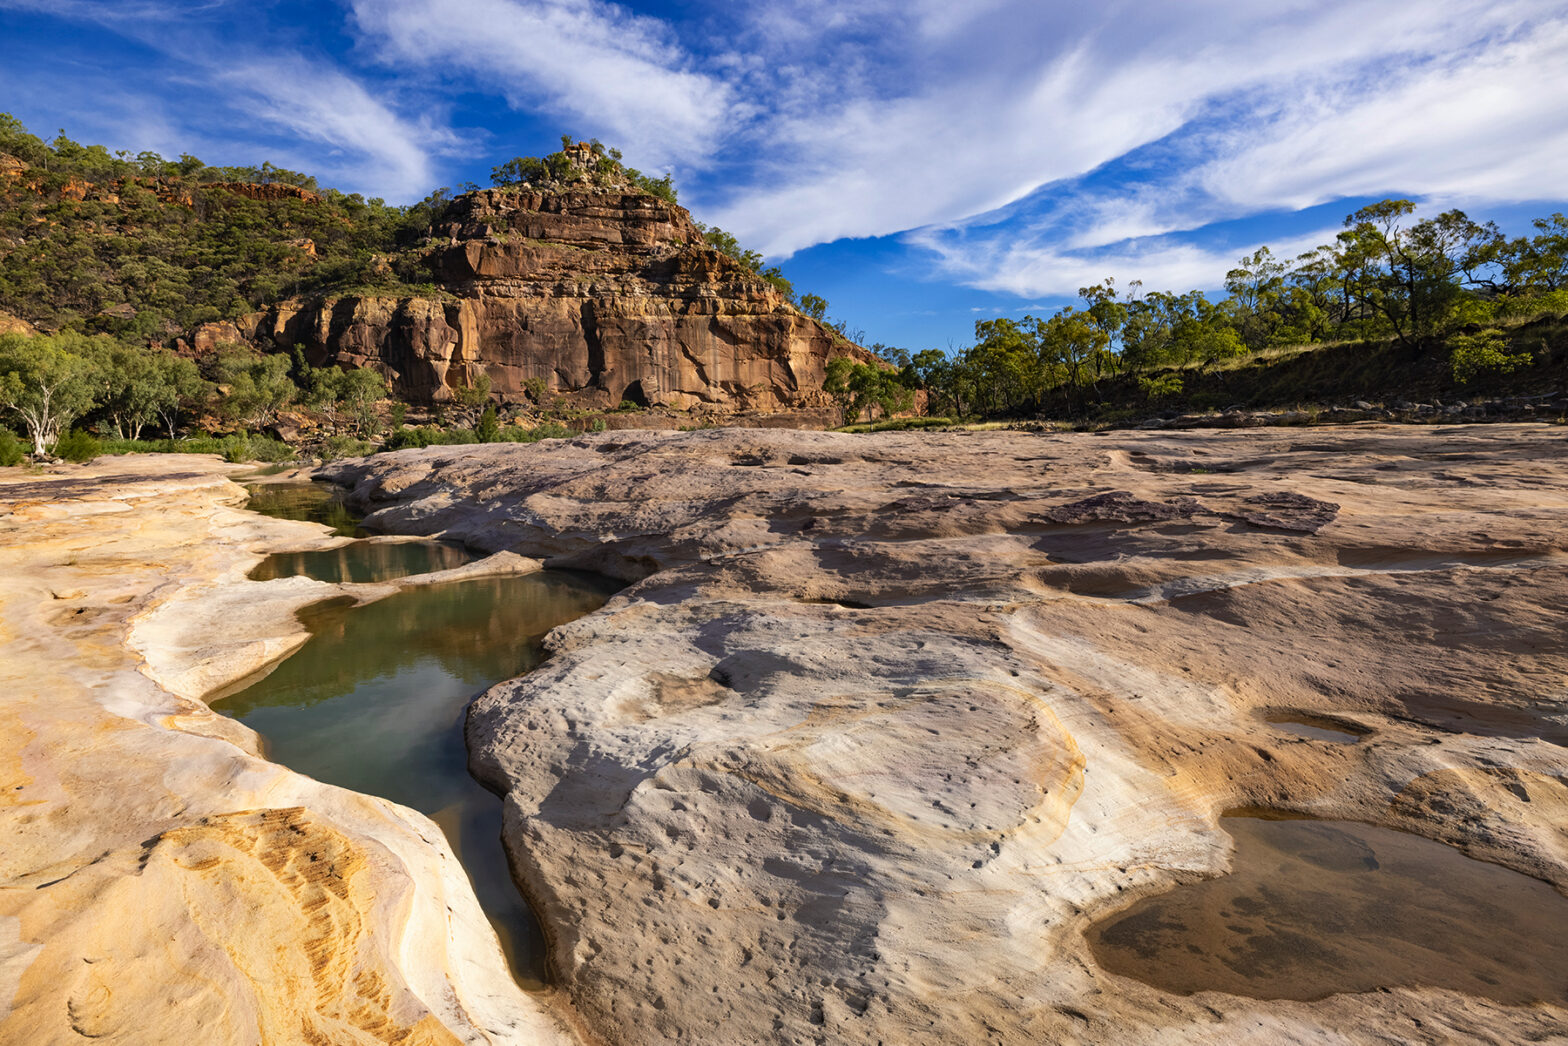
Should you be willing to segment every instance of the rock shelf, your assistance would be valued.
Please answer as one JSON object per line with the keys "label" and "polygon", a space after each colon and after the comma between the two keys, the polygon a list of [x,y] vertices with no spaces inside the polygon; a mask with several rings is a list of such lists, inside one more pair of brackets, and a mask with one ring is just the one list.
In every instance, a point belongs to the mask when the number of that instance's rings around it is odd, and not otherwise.
{"label": "rock shelf", "polygon": [[[262,759],[254,732],[209,710],[201,697],[273,663],[305,639],[296,609],[333,596],[372,600],[416,579],[384,585],[328,585],[300,577],[253,583],[244,576],[271,549],[326,547],[338,542],[322,526],[270,519],[241,509],[246,495],[216,459],[146,455],[31,474],[9,469],[0,480],[0,618],[6,653],[0,671],[0,834],[0,1042],[37,1044],[94,1041],[117,1043],[561,1043],[573,1041],[547,999],[518,990],[465,877],[435,824],[411,810],[316,782]],[[538,564],[511,556],[459,570],[524,571]]]}
{"label": "rock shelf", "polygon": [[[254,733],[210,711],[201,699],[278,660],[305,638],[294,611],[327,598],[372,599],[443,575],[368,585],[244,578],[267,551],[333,547],[325,528],[249,514],[221,462],[149,456],[0,478],[1,705],[0,1042],[543,1043],[570,1041],[567,1025],[603,1042],[1345,1043],[1546,1041],[1568,1027],[1568,1009],[1416,985],[1298,1000],[1169,993],[1099,968],[1084,934],[1144,898],[1227,872],[1233,851],[1219,818],[1228,809],[1290,812],[1411,832],[1568,891],[1568,649],[1568,441],[1558,426],[1371,427],[1088,435],[989,433],[846,435],[748,430],[605,434],[532,445],[437,447],[329,466],[375,530],[440,536],[496,553],[459,572],[581,567],[635,582],[599,611],[552,632],[550,662],[480,698],[467,731],[474,769],[506,796],[507,844],[548,932],[558,993],[538,999],[519,992],[438,828],[415,812],[311,781],[260,758]],[[1342,724],[1357,742],[1291,735],[1271,719]]]}
{"label": "rock shelf", "polygon": [[[1568,664],[1562,608],[1568,604],[1568,441],[1558,426],[1497,425],[1090,435],[774,433],[607,434],[533,446],[429,448],[330,467],[373,527],[443,536],[637,581],[602,610],[552,633],[553,658],[532,676],[493,688],[472,710],[468,740],[475,769],[507,798],[507,840],[550,935],[556,976],[589,1027],[613,1042],[1521,1042],[1568,1028],[1560,1002],[1512,1006],[1442,988],[1400,987],[1299,1001],[1169,994],[1099,969],[1084,939],[1087,928],[1144,897],[1227,871],[1232,847],[1218,820],[1230,808],[1274,809],[1407,830],[1568,889]],[[1357,725],[1358,744],[1293,736],[1267,722],[1282,711]]]}

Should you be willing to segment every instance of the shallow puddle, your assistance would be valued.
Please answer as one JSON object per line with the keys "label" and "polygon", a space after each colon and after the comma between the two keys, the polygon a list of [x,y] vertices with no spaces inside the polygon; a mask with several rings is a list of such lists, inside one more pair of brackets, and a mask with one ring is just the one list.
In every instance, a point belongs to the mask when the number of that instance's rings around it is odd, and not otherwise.
{"label": "shallow puddle", "polygon": [[471,562],[474,557],[461,546],[444,542],[422,540],[418,541],[357,541],[334,549],[271,554],[249,573],[249,579],[261,581],[301,575],[333,583],[349,582],[360,583],[386,581],[402,577],[450,569]]}
{"label": "shallow puddle", "polygon": [[257,484],[246,487],[250,495],[245,507],[267,516],[321,523],[333,528],[334,533],[345,536],[364,536],[364,531],[359,528],[361,517],[350,511],[344,502],[345,490],[322,483],[307,482],[291,483]]}
{"label": "shallow puddle", "polygon": [[1305,715],[1270,717],[1265,721],[1282,731],[1303,737],[1333,742],[1351,744],[1358,743],[1366,734],[1351,730],[1336,721]]}
{"label": "shallow puddle", "polygon": [[1543,882],[1499,866],[1467,858],[1456,849],[1417,836],[1353,822],[1238,815],[1220,821],[1236,842],[1232,873],[1145,899],[1089,929],[1087,937],[1095,958],[1104,969],[1179,995],[1211,990],[1265,999],[1315,1000],[1340,992],[1365,992],[1384,987],[1421,986],[1451,989],[1513,1005],[1545,1001],[1568,1005],[1568,900]]}

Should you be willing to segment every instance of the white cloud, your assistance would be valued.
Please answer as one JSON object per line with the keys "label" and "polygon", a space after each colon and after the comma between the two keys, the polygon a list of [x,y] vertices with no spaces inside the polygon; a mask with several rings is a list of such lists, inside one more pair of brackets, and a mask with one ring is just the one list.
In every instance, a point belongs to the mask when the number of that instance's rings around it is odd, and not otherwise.
{"label": "white cloud", "polygon": [[507,96],[518,108],[545,108],[571,117],[623,145],[630,156],[655,169],[709,152],[734,100],[726,82],[699,69],[664,23],[597,0],[352,0],[358,26],[384,45],[383,60],[463,71],[485,87]]}
{"label": "white cloud", "polygon": [[[1559,57],[1568,50],[1568,19],[1543,3],[1494,6],[1465,20],[1459,5],[1430,5],[1416,14],[1368,4],[1364,29],[1334,45],[1350,29],[1336,11],[1314,23],[1288,26],[1299,47],[1275,50],[1265,32],[1249,62],[1220,39],[1198,60],[1267,71],[1250,80],[1167,63],[1152,80],[1203,88],[1186,92],[1189,119],[1157,147],[1131,157],[1108,146],[1105,159],[1143,160],[1147,169],[1084,178],[1089,164],[1003,212],[936,217],[908,241],[933,250],[941,273],[974,286],[1020,294],[1066,294],[1109,273],[1159,288],[1215,287],[1243,248],[1210,251],[1177,234],[1218,222],[1360,196],[1415,195],[1448,206],[1562,198],[1561,171],[1568,167],[1568,68]],[[1088,92],[1076,109],[1082,116],[1132,127]],[[1135,74],[1112,68],[1102,71],[1124,98]]]}
{"label": "white cloud", "polygon": [[933,223],[948,223],[995,208],[1049,183],[1074,177],[1178,130],[1214,106],[1244,104],[1255,95],[1288,102],[1292,92],[1318,80],[1379,94],[1386,68],[1486,46],[1490,38],[1518,30],[1524,16],[1553,10],[1539,1],[1485,7],[1450,0],[1414,6],[1390,0],[1327,4],[1257,5],[1215,1],[1197,5],[1107,5],[1090,22],[1081,7],[1013,3],[972,19],[957,36],[918,40],[898,38],[889,45],[910,48],[909,68],[939,68],[942,75],[897,95],[834,98],[830,79],[810,98],[778,114],[768,130],[776,146],[773,179],[735,194],[720,210],[719,220],[778,254],[842,236],[876,235]]}
{"label": "white cloud", "polygon": [[1182,293],[1192,289],[1213,290],[1222,287],[1225,275],[1240,259],[1266,244],[1278,260],[1289,261],[1321,244],[1332,243],[1338,228],[1329,228],[1308,235],[1222,247],[1202,246],[1171,237],[1154,237],[1088,250],[1060,250],[1049,244],[1027,239],[956,241],[925,232],[911,234],[908,242],[933,252],[951,277],[979,289],[1021,296],[1072,297],[1082,288],[1112,277],[1120,288],[1139,280],[1145,291],[1161,290]]}
{"label": "white cloud", "polygon": [[1241,142],[1228,154],[1202,167],[1197,175],[1212,194],[1240,208],[1286,205],[1299,208],[1340,197],[1394,192],[1493,201],[1523,201],[1561,194],[1568,158],[1568,22],[1540,24],[1468,55],[1448,56],[1419,67],[1386,76],[1380,84],[1328,83]]}
{"label": "white cloud", "polygon": [[456,140],[450,132],[426,122],[408,121],[372,95],[362,84],[338,71],[294,58],[271,57],[264,61],[254,59],[208,71],[227,90],[233,92],[235,105],[297,138],[314,141],[330,147],[328,154],[315,160],[357,187],[367,187],[370,195],[384,195],[396,200],[417,199],[435,187],[430,151],[452,147]]}

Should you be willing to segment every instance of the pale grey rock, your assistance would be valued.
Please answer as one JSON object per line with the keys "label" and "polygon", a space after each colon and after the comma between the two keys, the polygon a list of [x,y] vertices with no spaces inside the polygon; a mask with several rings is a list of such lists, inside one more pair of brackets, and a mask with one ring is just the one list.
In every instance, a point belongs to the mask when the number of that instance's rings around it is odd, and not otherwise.
{"label": "pale grey rock", "polygon": [[[614,1043],[1227,1042],[1518,1041],[1562,1030],[1563,1007],[1516,1008],[1420,987],[1299,1004],[1220,995],[1172,996],[1098,969],[1081,935],[1087,925],[1147,894],[1226,869],[1230,843],[1216,819],[1234,806],[1267,806],[1413,829],[1568,888],[1568,801],[1561,682],[1568,673],[1560,609],[1568,600],[1568,445],[1548,426],[1042,435],[1003,433],[845,435],[765,432],[619,433],[527,446],[431,448],[331,466],[378,524],[609,573],[635,583],[599,612],[555,631],[545,666],[482,697],[468,721],[474,770],[507,797],[507,846],[550,935],[552,967],[587,1026]],[[1333,716],[1368,731],[1356,746],[1307,741],[1267,725],[1280,709]]]}

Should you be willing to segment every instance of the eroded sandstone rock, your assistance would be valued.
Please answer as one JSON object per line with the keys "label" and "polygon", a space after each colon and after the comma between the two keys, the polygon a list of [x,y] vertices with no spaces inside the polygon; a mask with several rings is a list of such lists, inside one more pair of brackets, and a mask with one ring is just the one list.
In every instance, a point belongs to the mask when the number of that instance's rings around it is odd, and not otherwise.
{"label": "eroded sandstone rock", "polygon": [[[270,519],[237,508],[245,496],[216,458],[136,455],[34,475],[5,469],[0,487],[0,838],[0,1043],[366,1044],[557,1043],[572,1041],[541,998],[525,996],[511,980],[498,944],[439,828],[414,811],[313,781],[263,759],[253,731],[210,710],[199,698],[276,660],[306,638],[294,610],[327,597],[375,598],[399,586],[333,586],[298,578],[252,583],[243,575],[268,550],[332,545],[325,527]],[[491,565],[507,572],[538,567],[515,558]]]}
{"label": "eroded sandstone rock", "polygon": [[[1568,605],[1568,452],[1558,428],[1496,425],[1483,430],[1381,429],[1116,435],[851,435],[717,431],[662,435],[621,433],[527,446],[431,448],[331,466],[378,524],[612,573],[637,583],[600,611],[552,633],[553,658],[529,677],[493,688],[471,711],[469,737],[475,771],[507,796],[507,844],[547,927],[556,974],[587,1022],[609,1042],[1126,1043],[1511,1042],[1561,1034],[1568,1016],[1560,1002],[1524,1008],[1417,986],[1303,1002],[1170,995],[1099,969],[1084,942],[1084,927],[1147,894],[1225,871],[1230,844],[1217,819],[1231,807],[1277,808],[1414,830],[1568,888],[1568,854],[1554,820],[1568,766],[1562,606]],[[1266,722],[1283,713],[1324,716],[1365,732],[1354,745],[1295,736]]]}
{"label": "eroded sandstone rock", "polygon": [[[434,230],[429,264],[442,293],[434,297],[360,297],[286,302],[243,320],[237,334],[245,340],[282,349],[300,346],[313,363],[376,367],[389,376],[398,395],[414,401],[440,401],[485,373],[497,395],[517,402],[541,382],[546,403],[559,396],[578,406],[613,409],[625,400],[643,406],[761,411],[829,406],[821,385],[829,352],[867,355],[788,303],[775,287],[706,243],[685,209],[639,191],[578,188],[562,191],[496,189],[473,192],[456,199]],[[207,325],[193,336],[197,346],[228,338],[227,325]]]}

